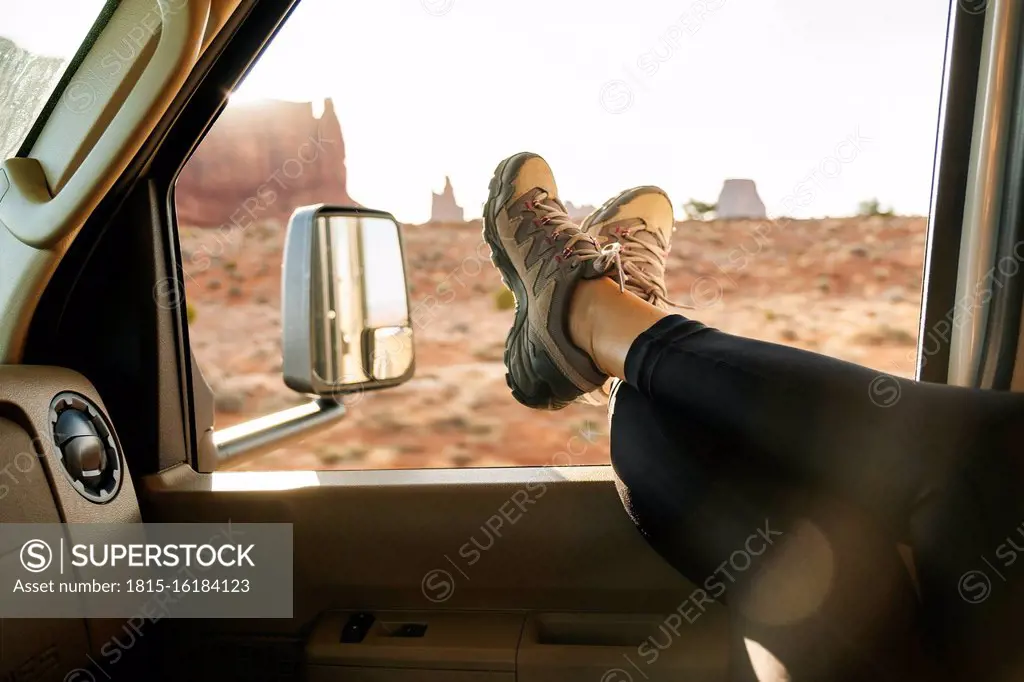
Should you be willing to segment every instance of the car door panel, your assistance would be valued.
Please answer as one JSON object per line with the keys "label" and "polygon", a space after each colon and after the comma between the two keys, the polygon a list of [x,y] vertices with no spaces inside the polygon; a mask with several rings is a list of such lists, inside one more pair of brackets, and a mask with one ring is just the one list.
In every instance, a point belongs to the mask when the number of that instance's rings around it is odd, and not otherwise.
{"label": "car door panel", "polygon": [[147,520],[167,522],[289,522],[294,524],[294,618],[290,621],[218,622],[203,629],[211,635],[259,633],[308,639],[304,633],[316,622],[306,647],[312,679],[405,679],[402,673],[382,678],[383,670],[401,669],[418,661],[423,666],[443,655],[427,644],[403,657],[375,649],[377,667],[350,678],[321,668],[340,665],[349,673],[369,661],[361,652],[331,650],[332,631],[339,630],[337,611],[369,611],[384,619],[389,612],[413,612],[412,621],[443,618],[449,631],[465,632],[463,655],[494,653],[494,645],[474,651],[471,644],[488,623],[506,622],[510,616],[521,620],[523,635],[503,653],[518,656],[517,671],[532,670],[537,679],[575,679],[574,669],[585,678],[623,664],[623,655],[638,659],[636,652],[648,637],[675,630],[672,664],[667,655],[652,675],[687,672],[681,679],[717,679],[724,675],[728,621],[723,606],[690,612],[691,624],[676,615],[694,588],[648,547],[621,508],[610,467],[486,469],[451,471],[396,471],[224,473],[200,474],[183,465],[143,479],[143,497]]}

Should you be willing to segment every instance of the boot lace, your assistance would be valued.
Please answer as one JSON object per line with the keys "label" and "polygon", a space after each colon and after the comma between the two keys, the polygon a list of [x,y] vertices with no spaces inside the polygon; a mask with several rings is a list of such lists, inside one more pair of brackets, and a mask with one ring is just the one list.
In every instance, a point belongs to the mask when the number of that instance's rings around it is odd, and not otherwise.
{"label": "boot lace", "polygon": [[539,225],[551,225],[550,239],[554,240],[565,232],[572,232],[564,244],[563,251],[555,256],[556,261],[561,262],[574,256],[580,262],[593,262],[593,267],[597,272],[604,273],[614,266],[618,273],[620,290],[625,290],[625,282],[620,254],[621,246],[617,243],[611,243],[600,246],[593,236],[580,230],[578,226],[555,200],[549,202],[545,201],[549,196],[548,192],[540,191],[534,199],[526,203],[527,210],[534,211],[538,217],[534,222]]}
{"label": "boot lace", "polygon": [[637,238],[638,228],[645,228],[645,223],[637,217],[616,227],[613,234],[619,239],[606,245],[602,249],[613,244],[620,246],[616,261],[619,272],[620,288],[623,286],[639,297],[653,304],[664,308],[671,307],[692,310],[692,306],[676,302],[669,298],[664,283],[664,267],[669,251],[669,246],[663,234],[657,230],[649,230],[644,233],[652,238],[654,243]]}

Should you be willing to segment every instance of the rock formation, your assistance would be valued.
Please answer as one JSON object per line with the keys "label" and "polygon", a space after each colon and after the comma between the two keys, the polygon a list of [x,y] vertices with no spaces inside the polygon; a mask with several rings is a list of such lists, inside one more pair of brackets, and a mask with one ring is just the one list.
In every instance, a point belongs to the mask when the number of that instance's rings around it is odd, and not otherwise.
{"label": "rock formation", "polygon": [[743,218],[748,219],[762,219],[767,218],[766,208],[759,196],[754,181],[747,179],[726,179],[718,199],[716,214],[719,219]]}
{"label": "rock formation", "polygon": [[581,221],[597,209],[592,205],[587,204],[578,206],[568,201],[565,204],[567,214],[575,221]]}
{"label": "rock formation", "polygon": [[241,227],[266,219],[284,220],[299,206],[318,203],[357,205],[348,194],[344,140],[332,100],[327,98],[321,118],[315,118],[311,102],[265,101],[227,107],[180,174],[175,192],[179,224],[198,226],[234,225]]}
{"label": "rock formation", "polygon": [[432,205],[430,222],[445,223],[453,223],[464,222],[464,210],[456,201],[453,188],[450,177],[446,176],[445,181],[445,186],[441,194],[432,193]]}

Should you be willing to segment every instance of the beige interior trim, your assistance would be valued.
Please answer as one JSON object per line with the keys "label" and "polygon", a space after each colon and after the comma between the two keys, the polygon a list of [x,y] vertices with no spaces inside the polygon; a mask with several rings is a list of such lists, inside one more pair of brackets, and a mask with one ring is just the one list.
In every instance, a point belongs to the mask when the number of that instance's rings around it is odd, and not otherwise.
{"label": "beige interior trim", "polygon": [[215,38],[225,26],[231,16],[240,5],[243,0],[211,0],[209,13],[209,18],[201,49],[204,54],[205,52]]}
{"label": "beige interior trim", "polygon": [[138,0],[120,5],[51,114],[32,149],[30,158],[4,164],[11,187],[0,202],[0,221],[25,244],[45,249],[67,235],[75,219],[90,213],[146,139],[139,132],[150,132],[154,110],[161,114],[170,101],[162,101],[175,94],[197,58],[209,11],[209,0],[182,0],[172,3]]}
{"label": "beige interior trim", "polygon": [[29,319],[48,279],[72,238],[134,157],[178,93],[198,58],[210,11],[210,0],[123,0],[72,79],[58,106],[54,108],[27,158],[7,160],[0,167],[0,308],[0,362],[13,363],[20,359]]}

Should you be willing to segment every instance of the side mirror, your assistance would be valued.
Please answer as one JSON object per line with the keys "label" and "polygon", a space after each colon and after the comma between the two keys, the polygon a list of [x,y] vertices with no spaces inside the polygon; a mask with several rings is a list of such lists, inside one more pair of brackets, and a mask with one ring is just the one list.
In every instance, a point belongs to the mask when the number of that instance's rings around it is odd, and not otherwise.
{"label": "side mirror", "polygon": [[282,281],[283,372],[285,383],[294,390],[327,398],[353,392],[395,386],[408,380],[414,373],[413,329],[411,325],[400,226],[390,213],[374,210],[319,205],[296,209],[290,220],[285,242]]}

